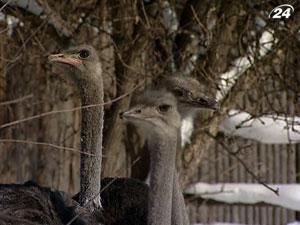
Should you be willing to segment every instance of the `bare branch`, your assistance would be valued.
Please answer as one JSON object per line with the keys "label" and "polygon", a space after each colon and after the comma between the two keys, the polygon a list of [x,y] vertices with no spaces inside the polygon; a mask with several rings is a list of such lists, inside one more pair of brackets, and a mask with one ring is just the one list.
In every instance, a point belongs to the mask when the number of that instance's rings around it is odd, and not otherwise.
{"label": "bare branch", "polygon": [[12,100],[1,102],[0,101],[0,106],[8,105],[17,103],[33,98],[34,96],[35,95],[31,94],[29,95],[28,95]]}
{"label": "bare branch", "polygon": [[[8,139],[0,139],[0,143],[15,143],[30,144],[43,146],[48,147],[50,147],[57,150],[64,150],[73,152],[80,153],[91,156],[95,156],[94,154],[83,152],[77,149],[63,146],[56,145],[51,143],[41,142],[32,141],[28,140],[24,140]],[[104,156],[103,156],[101,157],[106,157]]]}
{"label": "bare branch", "polygon": [[[268,189],[273,192],[275,193],[273,194],[279,195],[279,189],[274,189],[268,185],[264,182],[260,180],[260,178],[253,173],[251,169],[249,169],[245,162],[239,157],[238,156],[237,154],[233,153],[232,152],[222,141],[218,140],[217,143],[222,146],[222,150],[223,148],[228,154],[236,159],[243,167],[246,171],[248,173],[260,184],[261,184]],[[216,139],[215,138],[212,134],[208,133],[208,136],[212,138],[212,139]]]}
{"label": "bare branch", "polygon": [[106,102],[102,104],[94,104],[76,107],[68,109],[60,110],[56,110],[43,113],[25,118],[0,125],[0,130],[5,128],[19,124],[25,122],[32,120],[42,118],[51,115],[55,115],[55,114],[71,112],[78,111],[82,109],[92,108],[94,107],[98,107],[111,104],[112,103],[116,102],[124,98],[133,92],[139,87],[141,86],[143,82],[134,87],[133,89],[126,93],[110,101]]}

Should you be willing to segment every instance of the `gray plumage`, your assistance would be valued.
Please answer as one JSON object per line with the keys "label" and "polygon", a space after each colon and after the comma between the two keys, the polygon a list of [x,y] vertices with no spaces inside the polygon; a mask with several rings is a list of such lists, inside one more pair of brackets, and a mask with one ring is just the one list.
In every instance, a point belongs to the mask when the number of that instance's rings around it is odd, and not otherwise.
{"label": "gray plumage", "polygon": [[150,155],[150,183],[148,205],[148,225],[171,225],[173,182],[174,178],[176,156],[178,132],[180,125],[180,116],[177,110],[177,102],[175,98],[171,93],[163,91],[147,91],[138,97],[138,98],[134,107],[122,114],[123,117],[130,122],[143,129],[147,130],[147,142]]}
{"label": "gray plumage", "polygon": [[[217,103],[214,99],[207,96],[200,91],[201,86],[198,80],[194,78],[185,76],[171,76],[161,80],[155,83],[148,89],[166,89],[173,94],[176,98],[178,105],[178,110],[180,114],[182,119],[186,117],[194,117],[196,113],[203,109],[217,109]],[[176,170],[174,174],[172,201],[172,225],[185,225],[189,224],[189,220],[183,197],[181,188],[179,182],[179,178]],[[146,146],[144,149],[143,156],[139,163],[146,165],[149,159],[147,155],[148,150]],[[148,129],[138,129],[141,135],[145,135],[148,131]],[[180,149],[180,145],[181,139],[179,135],[177,145],[178,149]]]}
{"label": "gray plumage", "polygon": [[[194,117],[200,110],[207,109],[217,109],[217,103],[215,99],[207,96],[200,91],[200,84],[198,80],[194,78],[185,76],[170,76],[162,81],[156,88],[165,88],[169,91],[173,93],[177,100],[178,104],[178,110],[183,120],[186,117]],[[172,225],[186,225],[190,224],[181,188],[179,182],[179,178],[176,170],[175,172],[173,184],[174,183],[173,191],[172,204]],[[179,134],[178,139],[178,149],[180,149],[181,143],[181,137]]]}
{"label": "gray plumage", "polygon": [[[104,111],[103,106],[103,85],[101,64],[100,64],[96,50],[92,46],[86,45],[82,45],[68,50],[62,53],[48,56],[51,62],[59,63],[65,65],[69,70],[67,71],[69,78],[73,80],[79,89],[82,105],[83,107],[81,113],[81,152],[92,154],[93,155],[81,154],[80,181],[80,194],[79,201],[81,205],[87,207],[92,211],[101,208],[100,195],[101,168],[102,148],[102,136]],[[84,106],[95,105],[91,107],[86,107]]]}
{"label": "gray plumage", "polygon": [[182,119],[188,116],[193,116],[197,113],[202,109],[215,109],[218,107],[215,99],[208,96],[201,91],[201,85],[197,79],[192,77],[184,76],[170,76],[170,77],[162,79],[160,82],[155,84],[156,88],[165,88],[169,91],[173,93],[176,98],[178,102],[178,109],[182,118]]}

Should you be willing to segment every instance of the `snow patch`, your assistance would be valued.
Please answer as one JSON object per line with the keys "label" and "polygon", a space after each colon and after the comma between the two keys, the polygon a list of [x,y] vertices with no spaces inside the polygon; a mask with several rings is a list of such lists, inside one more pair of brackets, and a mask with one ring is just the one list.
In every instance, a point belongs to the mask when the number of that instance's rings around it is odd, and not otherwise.
{"label": "snow patch", "polygon": [[10,6],[15,6],[20,7],[33,14],[38,16],[42,14],[43,10],[37,3],[35,0],[1,0],[5,3],[7,3],[7,1]]}
{"label": "snow patch", "polygon": [[261,202],[266,202],[264,203],[275,205],[294,210],[300,210],[300,184],[272,184],[268,186],[279,190],[279,196],[262,185],[258,184],[232,183],[215,184],[211,184],[203,183],[199,182],[199,183],[192,185],[185,190],[185,193],[188,194],[198,195],[205,199],[211,199],[222,202],[229,203],[236,203],[253,204]]}
{"label": "snow patch", "polygon": [[179,23],[177,17],[176,12],[173,7],[172,7],[168,1],[163,1],[162,5],[163,7],[162,14],[163,18],[163,22],[165,27],[168,31],[169,34],[172,33],[176,32],[178,29]]}
{"label": "snow patch", "polygon": [[[216,92],[216,100],[218,101],[222,100],[224,96],[228,93],[235,83],[238,78],[248,69],[253,65],[255,60],[254,56],[256,55],[256,45],[257,44],[253,43],[248,47],[248,55],[241,57],[237,59],[232,63],[233,65],[230,70],[220,75],[221,79],[219,85],[220,90]],[[259,40],[259,49],[257,58],[259,59],[266,55],[272,48],[273,44],[277,42],[277,39],[275,39],[273,33],[275,32],[272,30],[265,30],[262,34]]]}
{"label": "snow patch", "polygon": [[191,138],[194,128],[194,120],[192,116],[187,116],[189,117],[185,117],[182,121],[181,128],[181,147],[183,147],[187,144],[190,144],[191,142]]}
{"label": "snow patch", "polygon": [[225,118],[220,127],[220,131],[221,131],[228,135],[235,136],[239,136],[248,139],[256,140],[256,141],[267,144],[294,144],[300,142],[300,117],[288,117],[273,115],[267,115],[255,118],[246,112],[241,112],[237,110],[230,110],[228,114]]}
{"label": "snow patch", "polygon": [[0,12],[0,21],[4,21],[7,25],[7,31],[6,31],[8,36],[11,37],[13,33],[15,27],[19,25],[22,26],[24,25],[23,22],[22,22],[16,17],[9,15],[3,14],[5,13]]}

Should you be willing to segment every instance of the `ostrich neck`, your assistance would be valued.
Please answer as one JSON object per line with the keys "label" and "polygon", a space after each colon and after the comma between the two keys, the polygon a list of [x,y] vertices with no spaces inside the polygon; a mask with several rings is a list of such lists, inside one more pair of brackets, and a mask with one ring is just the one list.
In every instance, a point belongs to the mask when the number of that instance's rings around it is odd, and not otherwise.
{"label": "ostrich neck", "polygon": [[149,150],[150,154],[150,185],[148,207],[148,225],[171,225],[172,198],[173,186],[173,180],[175,169],[176,151],[177,141],[177,132],[171,132],[166,135],[158,132],[154,132],[151,137],[148,141]]}
{"label": "ostrich neck", "polygon": [[[172,206],[172,225],[188,225],[190,224],[185,204],[184,197],[182,193],[182,190],[179,183],[179,178],[176,168],[174,174],[173,187]],[[179,156],[182,154],[181,149],[181,136],[180,129],[178,129],[177,148],[177,158],[180,160]]]}
{"label": "ostrich neck", "polygon": [[[102,148],[102,139],[103,119],[104,113],[103,109],[103,105],[100,106],[93,107],[87,108],[83,108],[81,112],[81,152],[81,160],[80,177],[81,175],[80,184],[80,204],[83,205],[93,211],[93,210],[101,207],[99,192],[100,193],[101,168]],[[80,93],[81,95],[82,106],[87,106],[93,104],[103,104],[103,86],[102,79],[100,78],[96,80],[92,80],[85,82],[81,83]],[[82,154],[84,153],[93,154],[93,156]]]}

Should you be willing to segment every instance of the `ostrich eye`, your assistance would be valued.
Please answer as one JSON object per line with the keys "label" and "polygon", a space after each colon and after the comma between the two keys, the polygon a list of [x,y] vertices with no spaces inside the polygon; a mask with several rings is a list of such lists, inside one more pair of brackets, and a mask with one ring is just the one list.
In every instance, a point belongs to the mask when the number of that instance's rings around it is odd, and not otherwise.
{"label": "ostrich eye", "polygon": [[140,114],[141,113],[141,109],[137,109],[136,108],[135,113]]}
{"label": "ostrich eye", "polygon": [[179,89],[174,89],[173,92],[176,97],[180,97],[184,96],[184,94],[183,90]]}
{"label": "ostrich eye", "polygon": [[199,103],[204,105],[209,103],[208,102],[207,100],[202,98],[198,98],[197,101]]}
{"label": "ostrich eye", "polygon": [[89,57],[90,56],[90,52],[87,50],[81,50],[79,53],[79,57],[83,59],[85,59]]}
{"label": "ostrich eye", "polygon": [[187,93],[189,97],[192,97],[193,96],[192,92],[188,91],[190,92]]}
{"label": "ostrich eye", "polygon": [[171,105],[163,104],[161,105],[159,105],[158,108],[159,112],[165,113],[166,112],[171,108]]}

